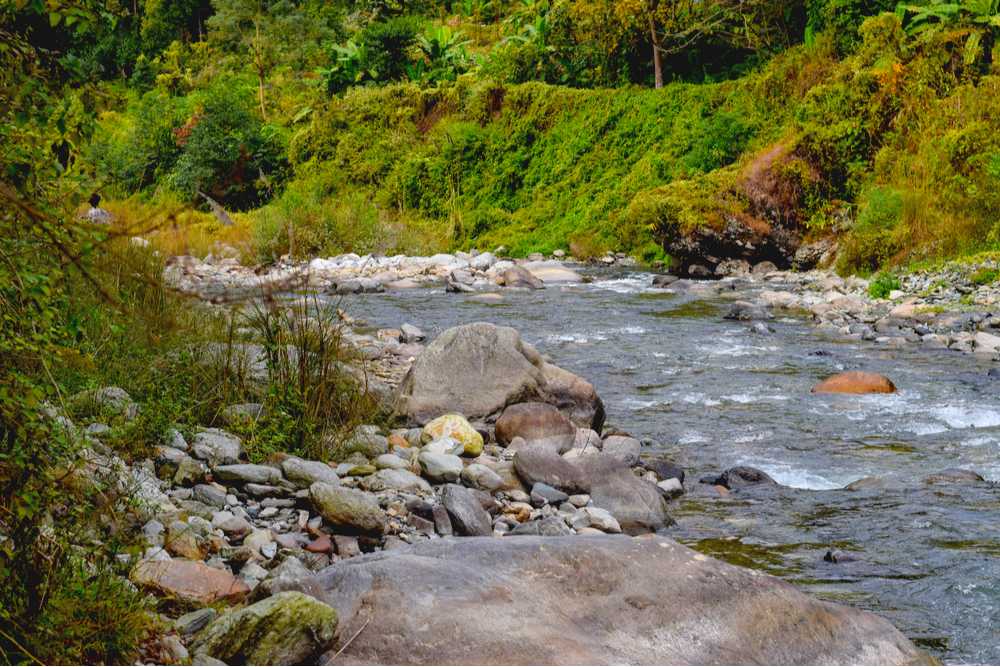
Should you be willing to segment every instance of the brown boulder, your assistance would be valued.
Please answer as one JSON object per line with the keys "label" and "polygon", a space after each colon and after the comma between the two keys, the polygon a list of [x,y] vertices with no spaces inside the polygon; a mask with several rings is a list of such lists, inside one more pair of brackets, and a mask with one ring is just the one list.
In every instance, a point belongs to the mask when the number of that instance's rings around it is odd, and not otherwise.
{"label": "brown boulder", "polygon": [[886,377],[876,373],[857,371],[852,371],[835,375],[819,383],[812,388],[812,393],[836,393],[859,394],[882,393],[896,393],[896,386]]}
{"label": "brown boulder", "polygon": [[325,591],[324,600],[339,612],[341,642],[321,658],[320,664],[915,664],[929,659],[885,619],[858,609],[813,599],[775,577],[722,563],[658,535],[643,539],[607,535],[561,537],[460,538],[424,541],[403,549],[334,563],[315,577]]}
{"label": "brown boulder", "polygon": [[536,402],[512,404],[506,408],[496,422],[496,440],[503,445],[508,445],[516,437],[520,437],[529,443],[537,443],[552,447],[559,453],[563,453],[573,446],[576,436],[577,427],[553,405]]}
{"label": "brown boulder", "polygon": [[245,597],[250,591],[249,587],[241,580],[227,571],[210,567],[201,562],[175,559],[167,561],[142,560],[133,570],[130,578],[136,585],[153,590],[165,597],[170,597],[193,604],[206,605],[221,601],[235,602]]}

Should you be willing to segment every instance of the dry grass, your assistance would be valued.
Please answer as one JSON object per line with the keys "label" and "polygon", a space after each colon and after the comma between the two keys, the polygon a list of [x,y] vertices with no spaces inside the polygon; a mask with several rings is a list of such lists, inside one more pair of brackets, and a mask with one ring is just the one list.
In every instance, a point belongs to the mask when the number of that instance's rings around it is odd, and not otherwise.
{"label": "dry grass", "polygon": [[248,216],[241,214],[232,214],[233,225],[224,225],[212,214],[194,209],[188,205],[169,200],[159,200],[154,203],[147,202],[138,197],[133,197],[126,200],[109,202],[102,205],[114,216],[114,231],[126,237],[141,236],[150,242],[152,248],[166,256],[187,255],[203,257],[209,254],[232,254],[241,259],[252,260],[255,255],[252,226]]}

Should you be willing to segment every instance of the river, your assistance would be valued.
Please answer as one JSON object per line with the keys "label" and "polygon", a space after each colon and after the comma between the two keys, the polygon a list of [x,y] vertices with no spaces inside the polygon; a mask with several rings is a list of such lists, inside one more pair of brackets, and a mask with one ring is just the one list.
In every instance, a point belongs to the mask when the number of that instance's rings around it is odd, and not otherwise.
{"label": "river", "polygon": [[[991,363],[962,353],[922,348],[893,349],[823,333],[802,319],[787,318],[771,321],[772,334],[755,333],[749,324],[721,318],[732,297],[653,289],[650,274],[587,268],[592,283],[527,291],[504,291],[502,301],[490,303],[436,288],[352,297],[345,307],[353,314],[380,328],[415,323],[431,337],[456,324],[480,321],[512,326],[553,361],[593,382],[606,405],[609,424],[658,443],[659,448],[687,470],[687,495],[670,504],[677,525],[666,530],[670,536],[710,555],[774,574],[821,598],[844,602],[884,615],[914,641],[946,663],[1000,663],[1000,487],[989,484],[926,485],[920,480],[930,473],[953,467],[971,468],[990,480],[1000,480],[1000,381],[987,376]],[[809,389],[819,380],[841,370],[867,369],[888,375],[900,389],[895,395],[811,395]],[[738,464],[761,468],[785,487],[756,487],[723,497],[698,479]],[[889,488],[852,491],[839,490],[849,482],[872,475],[887,478]],[[833,564],[823,559],[830,548],[851,556]]]}

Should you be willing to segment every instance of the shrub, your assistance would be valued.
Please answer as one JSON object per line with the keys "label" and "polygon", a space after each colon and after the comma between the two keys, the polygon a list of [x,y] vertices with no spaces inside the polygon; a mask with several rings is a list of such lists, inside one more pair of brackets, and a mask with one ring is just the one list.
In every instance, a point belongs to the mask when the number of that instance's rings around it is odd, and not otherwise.
{"label": "shrub", "polygon": [[286,163],[282,138],[273,128],[264,125],[254,113],[249,91],[236,85],[231,81],[224,80],[215,84],[200,97],[193,113],[181,127],[175,128],[174,135],[181,152],[170,174],[169,182],[176,191],[194,201],[201,191],[221,202],[238,209],[250,208],[268,200],[285,179]]}
{"label": "shrub", "polygon": [[326,460],[331,457],[333,448],[359,425],[372,422],[378,410],[378,401],[369,388],[363,370],[360,378],[348,371],[345,361],[357,361],[343,341],[343,327],[334,310],[315,300],[288,307],[266,304],[255,308],[247,318],[247,324],[252,327],[263,344],[266,355],[268,375],[263,417],[246,429],[248,452],[253,460],[263,460],[269,453],[287,452],[310,458]]}
{"label": "shrub", "polygon": [[875,187],[868,192],[856,222],[843,240],[838,258],[838,268],[843,271],[859,270],[863,272],[873,271],[886,264],[901,251],[902,245],[897,229],[903,215],[904,205],[903,193],[895,189],[886,187]]}
{"label": "shrub", "polygon": [[994,268],[982,267],[975,272],[969,278],[972,283],[980,286],[994,284],[1000,277],[1000,270]]}
{"label": "shrub", "polygon": [[885,272],[880,272],[870,281],[868,292],[871,297],[877,299],[883,299],[888,298],[892,291],[900,289],[901,285],[897,277],[892,274]]}

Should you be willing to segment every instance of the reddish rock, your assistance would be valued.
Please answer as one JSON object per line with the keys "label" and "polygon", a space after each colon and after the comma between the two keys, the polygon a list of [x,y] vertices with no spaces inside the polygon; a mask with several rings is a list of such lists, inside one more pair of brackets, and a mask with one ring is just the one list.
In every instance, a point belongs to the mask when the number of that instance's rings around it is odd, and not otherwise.
{"label": "reddish rock", "polygon": [[219,601],[235,602],[244,598],[250,591],[249,587],[241,580],[226,571],[210,567],[201,562],[176,559],[168,561],[142,560],[131,573],[131,579],[136,585],[153,590],[162,596],[176,598],[185,602],[206,605]]}
{"label": "reddish rock", "polygon": [[879,374],[868,372],[852,371],[835,375],[821,382],[812,388],[812,393],[839,393],[858,394],[881,393],[896,393],[896,387],[888,378]]}
{"label": "reddish rock", "polygon": [[329,536],[322,533],[319,537],[305,546],[305,550],[315,553],[328,553],[332,551],[333,545]]}

